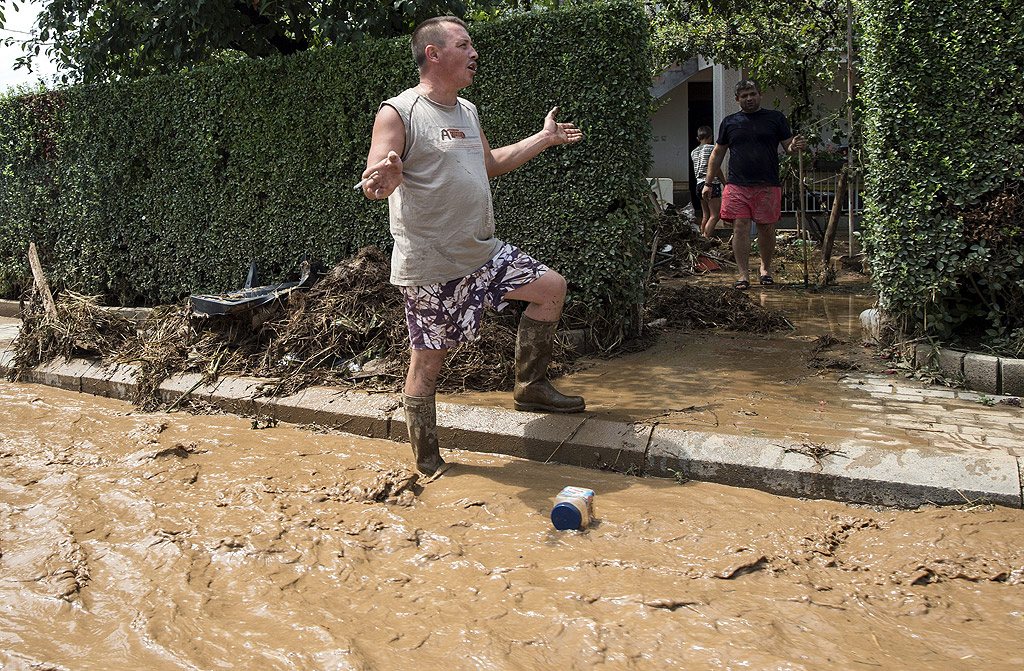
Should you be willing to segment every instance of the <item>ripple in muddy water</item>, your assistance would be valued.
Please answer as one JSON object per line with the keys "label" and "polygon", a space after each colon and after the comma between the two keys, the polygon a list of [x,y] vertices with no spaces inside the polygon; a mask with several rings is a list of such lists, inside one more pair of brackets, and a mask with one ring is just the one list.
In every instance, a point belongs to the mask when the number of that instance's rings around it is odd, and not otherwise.
{"label": "ripple in muddy water", "polygon": [[[966,669],[1015,669],[1024,664],[1024,511],[999,508],[868,510],[827,502],[806,502],[721,486],[638,478],[466,452],[445,452],[453,468],[425,487],[410,477],[407,445],[313,432],[282,424],[253,431],[251,420],[236,417],[140,414],[124,403],[28,385],[1,383],[0,436],[0,666],[6,669],[439,669]],[[553,497],[567,483],[596,489],[596,522],[584,532],[555,532],[547,516]]]}

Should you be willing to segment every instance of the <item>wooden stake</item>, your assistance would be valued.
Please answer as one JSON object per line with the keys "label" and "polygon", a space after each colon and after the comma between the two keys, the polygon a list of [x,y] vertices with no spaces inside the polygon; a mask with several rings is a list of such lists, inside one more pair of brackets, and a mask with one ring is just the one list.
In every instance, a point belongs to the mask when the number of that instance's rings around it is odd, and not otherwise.
{"label": "wooden stake", "polygon": [[809,285],[808,270],[807,247],[807,230],[806,223],[804,177],[804,166],[802,150],[798,149],[799,175],[800,220],[800,234],[803,251],[804,275],[804,285],[806,289]]}
{"label": "wooden stake", "polygon": [[56,318],[56,309],[50,288],[42,269],[34,242],[31,242],[28,249],[28,254],[30,266],[33,274],[35,285],[42,298],[45,310],[48,316]]}

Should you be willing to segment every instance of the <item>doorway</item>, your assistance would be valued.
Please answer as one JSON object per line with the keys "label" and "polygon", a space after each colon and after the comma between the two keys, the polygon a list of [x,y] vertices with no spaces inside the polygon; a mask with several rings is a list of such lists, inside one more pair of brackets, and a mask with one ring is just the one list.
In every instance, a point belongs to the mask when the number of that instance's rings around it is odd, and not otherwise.
{"label": "doorway", "polygon": [[[696,137],[698,128],[705,125],[712,127],[713,131],[717,136],[717,130],[714,125],[713,83],[709,81],[688,82],[688,135],[687,139],[688,153],[697,147]],[[696,192],[696,177],[693,164],[691,159],[690,164],[690,184],[691,202],[696,205],[700,202],[699,196]]]}

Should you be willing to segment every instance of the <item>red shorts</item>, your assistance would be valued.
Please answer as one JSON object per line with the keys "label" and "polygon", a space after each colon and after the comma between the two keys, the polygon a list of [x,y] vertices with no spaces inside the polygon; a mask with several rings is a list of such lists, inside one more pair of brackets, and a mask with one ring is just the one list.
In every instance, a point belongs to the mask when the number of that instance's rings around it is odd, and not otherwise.
{"label": "red shorts", "polygon": [[737,219],[748,219],[761,224],[773,223],[779,220],[781,213],[781,187],[775,186],[743,186],[731,184],[726,184],[722,197],[721,210],[721,220],[731,223]]}

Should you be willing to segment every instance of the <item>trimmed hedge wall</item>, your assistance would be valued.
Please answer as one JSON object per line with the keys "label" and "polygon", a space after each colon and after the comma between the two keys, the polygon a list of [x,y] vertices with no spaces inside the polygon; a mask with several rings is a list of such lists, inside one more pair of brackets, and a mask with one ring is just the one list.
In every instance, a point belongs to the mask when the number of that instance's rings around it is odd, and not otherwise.
{"label": "trimmed hedge wall", "polygon": [[[194,292],[217,292],[239,288],[254,257],[264,282],[295,278],[299,254],[306,252],[330,266],[371,242],[390,250],[386,203],[368,201],[351,188],[363,170],[378,103],[418,81],[406,37],[258,61],[249,61],[126,82],[0,100],[0,280],[9,295],[28,273],[24,249],[35,239],[47,270],[59,284],[126,304],[167,303]],[[477,82],[462,94],[478,105],[491,147],[502,146],[538,131],[549,108],[560,105],[559,120],[575,122],[586,134],[582,143],[550,149],[517,171],[492,181],[499,238],[518,244],[567,276],[575,316],[617,331],[630,322],[641,299],[650,216],[643,179],[649,167],[649,29],[646,17],[634,2],[619,2],[531,14],[470,26],[480,56]]]}
{"label": "trimmed hedge wall", "polygon": [[869,199],[863,239],[882,309],[898,318],[905,333],[945,340],[980,339],[996,346],[1024,338],[1024,253],[1024,220],[1006,204],[1024,193],[1024,111],[1020,102],[1024,58],[1024,3],[1019,0],[981,0],[969,4],[915,0],[864,0],[864,93],[869,163]]}

